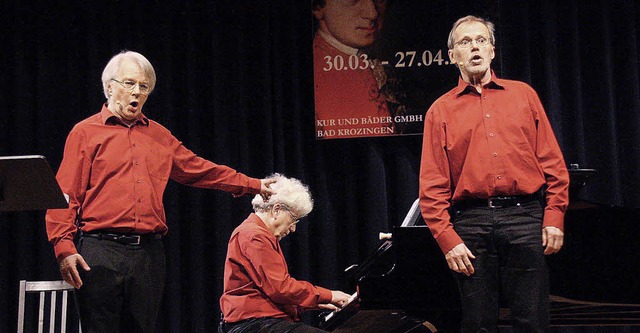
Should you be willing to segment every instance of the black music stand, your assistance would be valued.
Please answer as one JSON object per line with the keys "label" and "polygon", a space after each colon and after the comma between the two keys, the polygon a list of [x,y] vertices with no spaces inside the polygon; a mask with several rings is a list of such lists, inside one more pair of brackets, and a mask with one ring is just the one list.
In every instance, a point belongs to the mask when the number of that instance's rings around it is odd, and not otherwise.
{"label": "black music stand", "polygon": [[595,176],[597,172],[595,169],[583,169],[579,168],[578,164],[572,164],[568,170],[570,178],[569,192],[569,196],[570,200],[568,209],[570,210],[590,208],[597,207],[597,205],[592,203],[587,202],[581,199],[580,193],[583,188],[586,184],[588,180]]}
{"label": "black music stand", "polygon": [[60,208],[67,208],[68,204],[61,190],[49,165],[44,156],[36,155],[28,155],[24,156],[0,156],[0,211],[14,211],[37,210]]}
{"label": "black music stand", "polygon": [[579,190],[586,185],[587,181],[591,178],[596,175],[596,169],[587,169],[579,168],[579,164],[571,164],[568,170],[570,178],[570,191],[575,191]]}

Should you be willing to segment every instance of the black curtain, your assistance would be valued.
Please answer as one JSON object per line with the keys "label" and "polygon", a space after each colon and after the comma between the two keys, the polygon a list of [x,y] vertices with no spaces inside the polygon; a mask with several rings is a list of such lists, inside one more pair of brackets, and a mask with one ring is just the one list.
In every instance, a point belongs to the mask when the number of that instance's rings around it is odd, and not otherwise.
{"label": "black curtain", "polygon": [[[0,156],[45,154],[55,172],[60,162],[66,135],[75,123],[97,112],[104,101],[99,75],[110,56],[126,48],[145,54],[156,68],[158,83],[145,108],[145,114],[165,125],[192,150],[204,157],[259,178],[278,172],[301,179],[309,185],[315,197],[315,209],[295,234],[282,241],[293,276],[327,287],[353,292],[342,269],[361,260],[378,245],[377,234],[399,224],[417,196],[421,136],[315,141],[314,128],[310,1],[292,0],[264,1],[183,1],[73,1],[31,2],[6,1],[0,4],[0,69]],[[538,91],[549,115],[567,161],[599,172],[584,188],[581,199],[603,205],[635,210],[640,207],[640,151],[639,6],[634,0],[592,1],[520,1],[496,0],[484,8],[470,1],[440,2],[437,7],[452,19],[472,13],[492,19],[497,25],[497,58],[493,66],[499,76],[528,82]],[[221,293],[223,264],[229,233],[250,213],[250,197],[234,198],[222,192],[190,188],[170,181],[164,198],[170,231],[165,241],[168,257],[168,276],[159,332],[214,332],[219,313],[218,300]],[[0,212],[0,310],[0,331],[15,331],[18,280],[60,279],[44,226],[44,212]],[[388,15],[404,4],[410,0],[391,1]],[[456,73],[452,70],[450,87],[456,84]]]}

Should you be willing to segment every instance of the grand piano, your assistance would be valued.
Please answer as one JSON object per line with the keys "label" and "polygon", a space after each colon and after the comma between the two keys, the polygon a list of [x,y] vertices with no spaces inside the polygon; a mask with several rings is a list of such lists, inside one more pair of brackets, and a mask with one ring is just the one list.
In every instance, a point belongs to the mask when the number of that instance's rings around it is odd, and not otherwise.
{"label": "grand piano", "polygon": [[426,225],[415,225],[421,218],[417,199],[400,227],[393,227],[392,233],[382,240],[378,248],[360,264],[349,267],[346,271],[356,289],[349,303],[339,311],[329,313],[321,318],[320,327],[333,332],[401,333],[438,332],[452,332],[458,329],[460,320],[459,299],[455,280],[437,244]]}
{"label": "grand piano", "polygon": [[631,332],[640,330],[640,286],[637,282],[640,271],[637,259],[640,254],[640,243],[636,240],[640,232],[640,210],[631,208],[616,207],[593,203],[583,199],[590,179],[596,176],[596,169],[582,169],[576,164],[572,164],[568,171],[571,177],[570,190],[570,202],[565,218],[565,236],[563,249],[558,253],[547,258],[550,273],[551,301],[550,323],[552,327],[581,327],[590,332],[610,331],[620,329]]}
{"label": "grand piano", "polygon": [[[640,254],[640,247],[637,238],[640,233],[640,210],[603,206],[581,200],[580,191],[588,179],[596,174],[594,169],[570,168],[571,181],[570,196],[572,201],[565,218],[565,243],[561,252],[547,258],[550,270],[551,302],[550,323],[552,327],[581,327],[590,332],[597,332],[604,327],[640,328],[640,285],[636,282],[640,272],[637,258]],[[341,310],[323,315],[320,320],[320,327],[331,332],[406,333],[459,332],[460,312],[456,283],[439,248],[421,218],[417,199],[400,227],[394,227],[390,238],[382,241],[378,248],[360,264],[347,269],[357,290],[348,305]],[[500,326],[509,326],[510,314],[504,306],[500,312]]]}

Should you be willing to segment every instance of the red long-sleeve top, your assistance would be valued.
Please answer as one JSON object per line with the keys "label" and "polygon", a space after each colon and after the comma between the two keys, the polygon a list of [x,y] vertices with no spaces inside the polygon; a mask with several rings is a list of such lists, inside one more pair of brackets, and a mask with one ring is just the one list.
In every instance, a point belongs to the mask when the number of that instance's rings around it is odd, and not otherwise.
{"label": "red long-sleeve top", "polygon": [[78,225],[84,232],[103,231],[143,234],[152,233],[167,234],[167,226],[163,203],[163,194],[169,179],[188,185],[205,188],[219,189],[238,195],[259,193],[261,186],[260,180],[248,177],[226,166],[213,163],[200,157],[185,147],[163,126],[144,117],[130,127],[124,125],[104,105],[100,112],[76,124],[68,136],[65,146],[63,159],[56,176],[61,188],[69,197],[69,207],[65,209],[50,209],[46,215],[46,229],[58,261],[77,252],[73,240]]}
{"label": "red long-sleeve top", "polygon": [[[316,125],[317,131],[326,131],[322,138],[345,138],[363,136],[380,136],[393,134],[393,121],[388,110],[385,99],[381,94],[373,69],[366,67],[374,60],[368,59],[364,60],[367,55],[357,55],[358,50],[341,44],[334,38],[319,31],[314,38],[313,42],[314,54],[314,82]],[[358,58],[357,67],[349,66],[349,60],[354,57]],[[344,67],[334,67],[335,60],[339,63],[344,62]],[[331,44],[324,38],[328,38],[336,45],[340,45],[342,50]],[[379,65],[379,75],[383,75],[384,69]]]}
{"label": "red long-sleeve top", "polygon": [[305,281],[296,280],[289,275],[287,264],[277,239],[268,229],[264,222],[255,214],[251,214],[246,220],[235,229],[230,237],[224,271],[224,290],[220,300],[220,306],[225,322],[232,323],[251,318],[271,317],[284,319],[290,321],[298,321],[301,308],[317,308],[319,304],[325,304],[331,301],[332,295],[330,290],[317,286]]}
{"label": "red long-sleeve top", "polygon": [[552,226],[563,229],[564,214],[568,204],[569,177],[561,151],[539,98],[533,89],[525,83],[497,78],[492,74],[493,79],[483,87],[481,94],[460,78],[458,85],[435,101],[426,114],[424,128],[419,192],[422,215],[444,254],[462,241],[453,228],[448,209],[451,204],[465,199],[532,194],[546,184],[546,205],[542,226]]}

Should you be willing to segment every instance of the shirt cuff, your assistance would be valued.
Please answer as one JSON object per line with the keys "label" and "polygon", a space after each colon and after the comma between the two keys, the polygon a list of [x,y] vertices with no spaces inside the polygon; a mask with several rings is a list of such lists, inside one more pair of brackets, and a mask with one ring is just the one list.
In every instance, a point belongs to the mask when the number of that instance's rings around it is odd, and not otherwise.
{"label": "shirt cuff", "polygon": [[436,240],[442,251],[445,254],[455,247],[463,242],[459,235],[452,229],[443,232]]}
{"label": "shirt cuff", "polygon": [[71,255],[76,254],[78,253],[76,248],[73,242],[68,240],[61,240],[59,243],[54,246],[54,251],[58,262],[60,262],[65,258]]}
{"label": "shirt cuff", "polygon": [[232,193],[233,197],[240,197],[247,194],[258,194],[260,193],[262,184],[260,179],[247,177],[248,181],[246,187],[242,187],[240,191]]}
{"label": "shirt cuff", "polygon": [[545,210],[543,220],[543,227],[554,227],[558,228],[563,231],[564,231],[564,213],[557,210],[553,210],[551,209],[549,210]]}
{"label": "shirt cuff", "polygon": [[332,298],[332,294],[330,290],[325,288],[319,287],[317,287],[319,293],[318,298],[318,304],[327,304],[331,302]]}
{"label": "shirt cuff", "polygon": [[262,186],[261,179],[253,178],[251,178],[250,181],[250,186],[251,190],[250,193],[253,194],[259,194]]}

